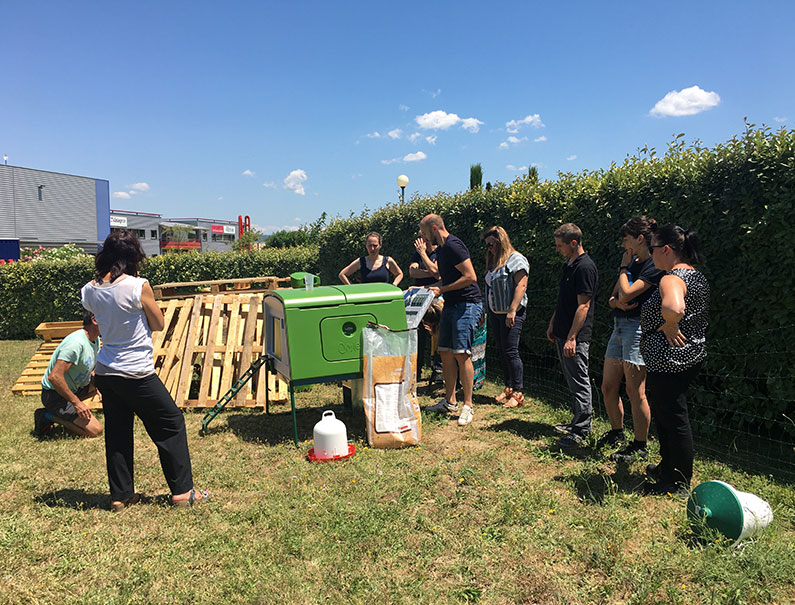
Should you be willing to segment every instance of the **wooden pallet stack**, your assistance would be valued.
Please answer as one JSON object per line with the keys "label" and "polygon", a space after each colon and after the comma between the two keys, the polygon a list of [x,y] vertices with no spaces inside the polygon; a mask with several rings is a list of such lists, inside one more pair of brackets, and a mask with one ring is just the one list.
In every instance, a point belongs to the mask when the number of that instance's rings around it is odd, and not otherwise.
{"label": "wooden pallet stack", "polygon": [[[212,407],[263,351],[262,294],[237,294],[227,293],[157,301],[164,315],[165,329],[153,334],[155,370],[179,407],[192,408]],[[81,322],[59,322],[41,325],[37,331],[45,340],[33,357],[12,389],[13,393],[19,395],[39,395],[41,380],[53,351],[64,336],[81,326]],[[266,372],[262,369],[246,386],[227,407],[264,407],[266,394]],[[268,379],[268,398],[273,402],[286,401],[288,393],[285,383],[270,375]],[[99,398],[95,397],[85,402],[92,408],[102,407]]]}

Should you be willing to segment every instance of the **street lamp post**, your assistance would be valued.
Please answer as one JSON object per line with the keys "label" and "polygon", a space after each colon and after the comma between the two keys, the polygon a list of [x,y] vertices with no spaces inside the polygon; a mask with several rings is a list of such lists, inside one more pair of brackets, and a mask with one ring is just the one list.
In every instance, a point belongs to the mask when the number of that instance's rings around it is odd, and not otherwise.
{"label": "street lamp post", "polygon": [[401,188],[400,199],[400,203],[402,204],[404,203],[405,189],[409,182],[409,178],[405,175],[400,175],[397,179],[397,185]]}

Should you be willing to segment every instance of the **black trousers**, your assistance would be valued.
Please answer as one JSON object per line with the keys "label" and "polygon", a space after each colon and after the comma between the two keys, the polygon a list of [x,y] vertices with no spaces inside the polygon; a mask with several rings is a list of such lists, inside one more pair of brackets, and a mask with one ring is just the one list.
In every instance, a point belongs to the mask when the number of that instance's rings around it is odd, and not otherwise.
{"label": "black trousers", "polygon": [[140,380],[115,376],[95,376],[95,383],[102,396],[105,425],[104,429],[107,467],[111,498],[115,501],[132,497],[134,493],[134,451],[133,428],[134,416],[138,416],[158,450],[162,471],[172,494],[181,494],[193,489],[193,480],[184,417],[158,376],[153,374]]}
{"label": "black trousers", "polygon": [[686,392],[690,384],[700,371],[701,363],[682,372],[676,373],[662,373],[647,371],[646,386],[646,393],[656,427],[660,447],[661,461],[659,467],[661,484],[681,484],[689,487],[692,478],[694,450],[692,432],[688,412]]}
{"label": "black trousers", "polygon": [[[426,352],[430,350],[431,342],[431,335],[421,324],[417,330],[417,381],[421,380],[421,374],[422,370],[425,366]],[[442,372],[441,360],[438,351],[431,357],[431,367],[432,371]]]}
{"label": "black trousers", "polygon": [[522,307],[516,314],[514,326],[509,329],[506,325],[506,314],[496,314],[489,310],[489,324],[495,327],[496,343],[500,354],[504,385],[519,392],[523,392],[523,364],[518,351],[518,346],[522,328],[526,315],[526,308]]}

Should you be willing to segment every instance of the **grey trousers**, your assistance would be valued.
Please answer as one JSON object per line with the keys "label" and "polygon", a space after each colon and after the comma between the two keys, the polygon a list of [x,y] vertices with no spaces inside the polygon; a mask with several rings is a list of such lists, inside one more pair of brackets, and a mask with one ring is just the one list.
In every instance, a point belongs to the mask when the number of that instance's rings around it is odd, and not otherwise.
{"label": "grey trousers", "polygon": [[563,355],[564,340],[556,337],[556,345],[563,372],[572,395],[572,404],[573,418],[570,424],[574,433],[584,436],[590,433],[592,421],[592,391],[588,374],[589,352],[589,342],[577,342],[575,357],[568,358]]}

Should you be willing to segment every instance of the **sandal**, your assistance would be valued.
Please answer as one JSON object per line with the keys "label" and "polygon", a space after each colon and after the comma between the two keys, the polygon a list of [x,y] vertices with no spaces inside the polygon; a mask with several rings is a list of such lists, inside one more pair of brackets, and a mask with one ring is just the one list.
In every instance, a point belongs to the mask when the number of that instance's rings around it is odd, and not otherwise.
{"label": "sandal", "polygon": [[145,498],[145,495],[141,493],[136,493],[129,498],[123,500],[117,501],[112,501],[110,506],[111,512],[115,513],[120,511],[127,507],[138,503]]}
{"label": "sandal", "polygon": [[524,397],[523,393],[519,392],[513,392],[510,398],[502,407],[505,408],[514,408],[523,406],[524,402]]}
{"label": "sandal", "polygon": [[212,498],[208,490],[198,490],[192,489],[189,494],[189,498],[177,501],[172,500],[171,502],[173,506],[181,508],[188,508],[194,506],[194,505],[208,502]]}
{"label": "sandal", "polygon": [[510,387],[505,387],[504,391],[495,398],[495,402],[499,404],[507,401],[511,396],[514,390]]}

